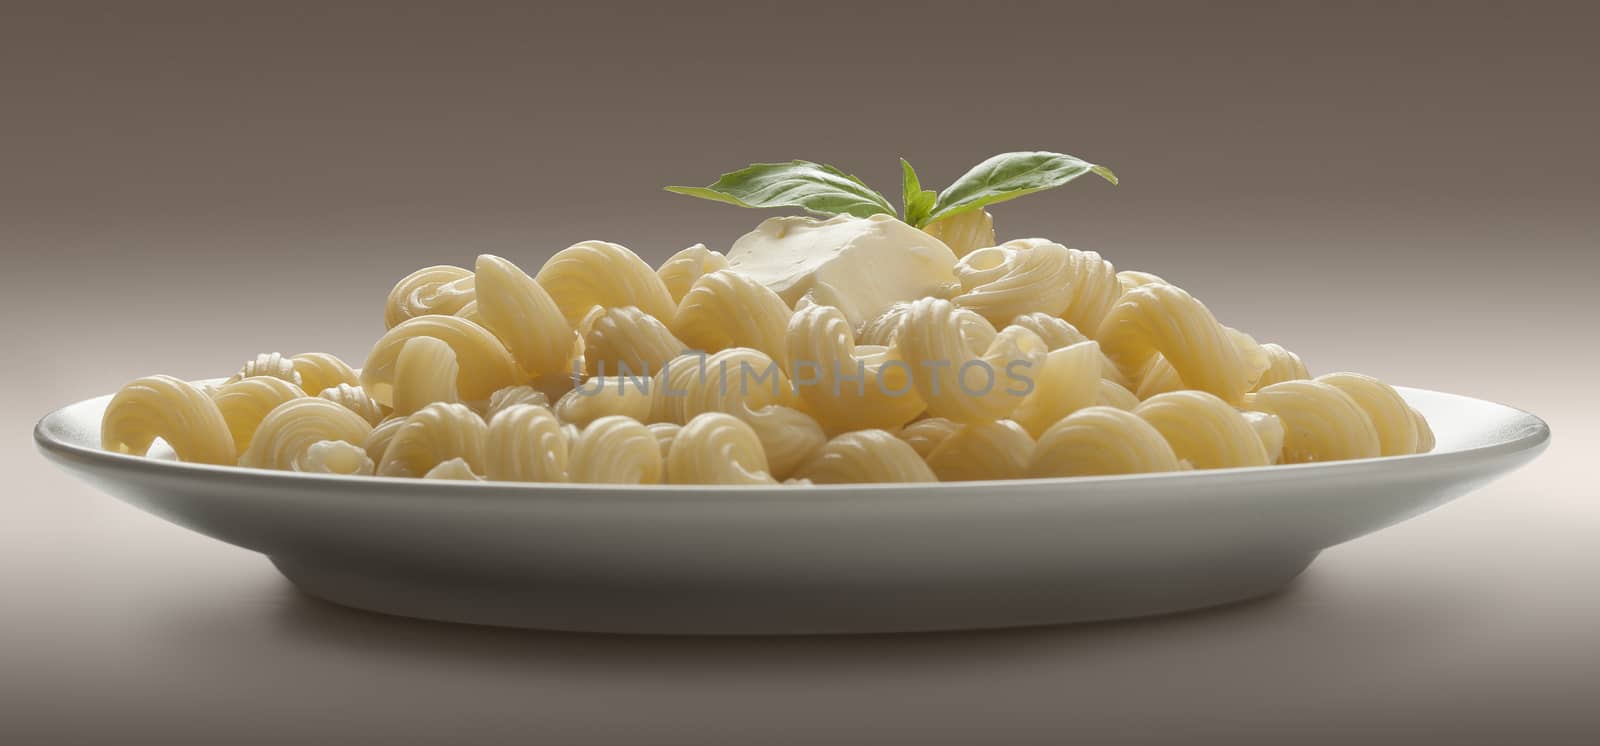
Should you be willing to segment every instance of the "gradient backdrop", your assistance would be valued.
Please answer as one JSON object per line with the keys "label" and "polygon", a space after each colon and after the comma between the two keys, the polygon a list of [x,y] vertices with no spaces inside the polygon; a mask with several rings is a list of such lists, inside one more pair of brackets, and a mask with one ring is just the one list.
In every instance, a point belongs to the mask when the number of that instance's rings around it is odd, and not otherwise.
{"label": "gradient backdrop", "polygon": [[[1575,6],[1443,3],[1072,6],[1048,3],[740,4],[540,10],[535,5],[10,3],[0,13],[0,239],[6,386],[0,387],[5,482],[0,518],[0,743],[380,743],[848,743],[1590,743],[1600,725],[1593,698],[1600,669],[1600,505],[1595,504],[1597,279],[1600,275],[1596,13]],[[1549,418],[1555,445],[1529,470],[1425,517],[1328,552],[1287,595],[1220,611],[1138,622],[1014,632],[850,639],[659,640],[478,630],[353,613],[299,597],[261,558],[177,529],[67,480],[32,451],[27,430],[45,410],[156,371],[191,377],[224,376],[257,351],[328,350],[358,362],[380,332],[383,294],[410,269],[494,252],[532,266],[580,238],[614,239],[655,261],[696,240],[721,250],[764,215],[661,193],[662,184],[701,184],[747,162],[801,157],[835,163],[890,192],[905,155],[937,186],[994,151],[1057,149],[1115,167],[1121,188],[1087,180],[995,209],[1002,236],[1046,235],[1186,285],[1228,322],[1299,351],[1318,372],[1340,369],[1507,402]]]}

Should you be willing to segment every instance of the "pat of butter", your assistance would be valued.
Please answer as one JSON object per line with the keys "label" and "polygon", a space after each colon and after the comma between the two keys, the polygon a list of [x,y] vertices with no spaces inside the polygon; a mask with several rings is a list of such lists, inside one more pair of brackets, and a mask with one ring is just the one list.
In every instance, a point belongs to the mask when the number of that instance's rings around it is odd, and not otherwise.
{"label": "pat of butter", "polygon": [[842,215],[824,220],[806,217],[780,217],[768,219],[734,242],[726,256],[730,267],[768,286],[793,307],[803,299],[816,304],[838,307],[854,327],[884,312],[891,304],[942,294],[954,280],[953,268],[958,258],[944,242],[887,214],[861,218]]}

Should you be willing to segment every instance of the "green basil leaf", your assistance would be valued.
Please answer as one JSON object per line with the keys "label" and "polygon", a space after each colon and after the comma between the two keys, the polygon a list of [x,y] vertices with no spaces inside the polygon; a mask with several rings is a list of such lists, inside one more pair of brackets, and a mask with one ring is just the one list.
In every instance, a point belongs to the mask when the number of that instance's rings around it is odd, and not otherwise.
{"label": "green basil leaf", "polygon": [[937,194],[930,190],[924,190],[914,169],[906,159],[901,158],[903,173],[903,188],[902,193],[903,221],[915,227],[921,227],[925,225],[937,199]]}
{"label": "green basil leaf", "polygon": [[1068,155],[1041,151],[1007,153],[991,157],[970,170],[939,194],[928,221],[936,220],[1029,194],[1061,186],[1087,173],[1095,173],[1115,185],[1118,179],[1109,169]]}
{"label": "green basil leaf", "polygon": [[722,175],[716,182],[706,187],[667,186],[665,191],[752,208],[798,207],[822,215],[846,214],[862,217],[878,214],[894,214],[894,210],[884,197],[853,176],[848,175],[831,166],[800,160],[785,163],[757,163],[740,170]]}

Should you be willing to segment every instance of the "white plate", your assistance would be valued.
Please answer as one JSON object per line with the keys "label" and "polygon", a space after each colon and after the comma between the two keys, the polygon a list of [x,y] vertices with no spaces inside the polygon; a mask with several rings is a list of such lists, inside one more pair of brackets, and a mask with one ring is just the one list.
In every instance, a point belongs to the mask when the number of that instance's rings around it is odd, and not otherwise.
{"label": "white plate", "polygon": [[110,396],[77,403],[44,417],[34,432],[39,447],[59,465],[129,503],[200,533],[265,554],[299,589],[335,603],[392,614],[482,624],[584,631],[679,634],[784,634],[896,632],[1049,624],[1155,614],[1227,603],[1272,593],[1290,582],[1324,549],[1432,509],[1532,460],[1549,441],[1548,426],[1530,414],[1485,401],[1423,390],[1400,389],[1436,430],[1439,446],[1430,454],[1343,462],[1148,475],[912,485],[839,485],[813,488],[472,483],[317,475],[178,463],[111,453],[99,449],[99,421]]}

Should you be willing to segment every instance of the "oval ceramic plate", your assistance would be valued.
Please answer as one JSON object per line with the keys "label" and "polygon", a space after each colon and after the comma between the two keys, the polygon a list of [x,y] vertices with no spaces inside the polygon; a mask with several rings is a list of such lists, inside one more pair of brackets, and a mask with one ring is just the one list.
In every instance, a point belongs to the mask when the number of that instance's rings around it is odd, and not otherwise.
{"label": "oval ceramic plate", "polygon": [[192,530],[266,555],[299,589],[335,603],[392,614],[491,625],[621,633],[732,634],[865,633],[1036,625],[1147,615],[1222,604],[1268,594],[1288,584],[1324,549],[1429,510],[1533,459],[1549,441],[1548,427],[1532,415],[1486,401],[1415,389],[1400,391],[1433,424],[1439,444],[1430,454],[1342,462],[1145,475],[912,485],[837,485],[812,488],[471,483],[303,474],[189,464],[110,453],[99,448],[99,423],[109,395],[68,406],[41,420],[34,435],[41,449],[61,466],[127,502]]}

